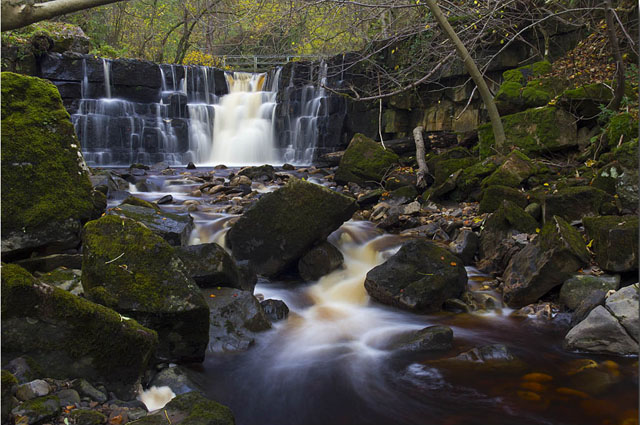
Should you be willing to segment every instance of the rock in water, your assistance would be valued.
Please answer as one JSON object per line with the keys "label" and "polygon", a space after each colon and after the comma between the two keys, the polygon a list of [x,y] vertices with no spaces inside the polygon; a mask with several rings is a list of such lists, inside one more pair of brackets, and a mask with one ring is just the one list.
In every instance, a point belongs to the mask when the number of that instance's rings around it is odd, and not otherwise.
{"label": "rock in water", "polygon": [[316,243],[324,239],[344,222],[350,218],[357,209],[357,205],[354,199],[330,190],[322,186],[292,178],[287,185],[274,192],[265,195],[248,210],[244,214],[234,225],[227,234],[227,241],[231,246],[233,256],[239,260],[247,260],[257,273],[267,276],[273,276],[283,271],[292,265]]}
{"label": "rock in water", "polygon": [[71,294],[66,291],[36,281],[26,270],[14,265],[2,265],[2,355],[6,360],[26,354],[46,367],[48,377],[64,379],[82,377],[103,382],[121,398],[132,398],[157,345],[157,335],[152,331],[139,325],[135,320],[125,320],[115,311]]}
{"label": "rock in water", "polygon": [[134,318],[144,325],[158,332],[159,344],[156,357],[164,361],[199,361],[203,359],[208,339],[209,313],[206,303],[195,282],[187,276],[182,262],[168,243],[145,226],[131,219],[108,215],[85,225],[83,244],[82,284],[89,299],[112,308],[126,316]]}
{"label": "rock in water", "polygon": [[634,340],[616,318],[603,306],[598,306],[589,313],[589,316],[569,331],[565,338],[564,343],[565,348],[581,350],[601,353],[618,354],[638,354],[638,342]]}
{"label": "rock in water", "polygon": [[[142,200],[140,204],[132,205],[131,197],[126,200],[127,202],[109,210],[109,214],[127,217],[142,223],[147,227],[167,241],[170,245],[179,246],[186,246],[193,227],[193,218],[188,214],[178,214],[161,211],[157,206]],[[150,205],[149,207],[143,206],[142,201]]]}
{"label": "rock in water", "polygon": [[453,332],[448,326],[431,326],[418,330],[405,333],[400,335],[391,342],[391,349],[401,352],[420,352],[445,351],[452,348]]}
{"label": "rock in water", "polygon": [[462,260],[452,254],[447,250],[427,240],[417,239],[405,243],[397,253],[384,263],[368,272],[365,282],[365,288],[371,297],[384,304],[392,305],[418,313],[439,311],[447,299],[459,297],[465,289],[467,282],[467,275]]}
{"label": "rock in water", "polygon": [[298,269],[301,277],[307,281],[316,280],[341,266],[344,262],[344,258],[341,252],[329,242],[326,241],[313,248],[302,257],[298,263]]}
{"label": "rock in water", "polygon": [[267,299],[259,303],[262,307],[267,318],[273,323],[287,318],[290,310],[286,304],[281,300],[271,299]]}
{"label": "rock in water", "polygon": [[83,223],[99,216],[107,205],[105,195],[93,190],[74,130],[56,87],[48,81],[7,72],[3,72],[1,77],[2,83],[2,140],[1,144],[2,192],[1,206],[2,214],[2,256],[15,254],[20,255],[45,247],[63,250],[76,247],[80,241],[80,233]]}

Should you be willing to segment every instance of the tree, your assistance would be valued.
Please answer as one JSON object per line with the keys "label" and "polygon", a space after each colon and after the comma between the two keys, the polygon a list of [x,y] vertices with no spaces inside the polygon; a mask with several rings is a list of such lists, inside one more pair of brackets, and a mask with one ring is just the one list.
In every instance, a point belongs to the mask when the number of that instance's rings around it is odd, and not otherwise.
{"label": "tree", "polygon": [[42,3],[23,2],[15,0],[1,0],[1,31],[11,30],[23,27],[33,23],[52,18],[69,13],[117,2],[122,0],[53,0]]}

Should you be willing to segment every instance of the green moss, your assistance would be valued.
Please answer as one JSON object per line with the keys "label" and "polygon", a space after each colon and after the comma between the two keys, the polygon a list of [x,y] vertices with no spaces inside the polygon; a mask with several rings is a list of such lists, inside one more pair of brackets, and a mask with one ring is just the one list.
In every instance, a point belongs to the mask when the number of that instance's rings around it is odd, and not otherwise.
{"label": "green moss", "polygon": [[513,70],[508,70],[502,73],[504,82],[517,83],[520,88],[523,82],[524,83],[525,79],[523,75],[520,71],[520,69],[511,69]]}
{"label": "green moss", "polygon": [[552,71],[552,66],[550,62],[545,60],[546,61],[540,61],[533,64],[531,66],[533,73],[534,76],[538,76],[546,74]]}
{"label": "green moss", "polygon": [[152,209],[157,211],[161,211],[160,207],[157,204],[153,203],[147,201],[131,195],[124,199],[126,200],[121,202],[121,205],[126,204],[143,207]]}
{"label": "green moss", "polygon": [[597,188],[589,186],[575,186],[562,188],[555,191],[544,196],[544,202],[545,220],[549,220],[555,215],[559,216],[567,220],[578,220],[586,216],[600,215],[602,208],[605,203],[610,203],[614,200],[609,194]]}
{"label": "green moss", "polygon": [[385,150],[381,145],[359,133],[354,136],[341,160],[335,176],[336,181],[342,184],[349,182],[353,182],[363,185],[369,183],[381,182],[385,174],[398,162],[399,158],[396,154],[389,150]]}
{"label": "green moss", "polygon": [[[637,168],[638,164],[638,138],[622,144],[618,147],[613,150],[613,154],[615,159],[621,164],[626,167],[632,169]],[[637,129],[637,121],[636,123],[636,131]]]}
{"label": "green moss", "polygon": [[459,170],[464,169],[473,165],[477,162],[476,158],[469,157],[465,158],[453,159],[449,159],[442,161],[436,162],[433,171],[435,178],[435,185],[439,185],[445,182],[450,175]]}
{"label": "green moss", "polygon": [[13,385],[17,385],[18,381],[16,377],[10,372],[2,368],[1,372],[0,385],[2,389],[2,393],[4,397],[5,393],[9,391]]}
{"label": "green moss", "polygon": [[540,89],[529,85],[523,89],[522,93],[522,97],[527,107],[536,107],[546,105],[550,101],[552,97],[551,93]]}
{"label": "green moss", "polygon": [[518,205],[506,199],[502,204],[503,214],[512,227],[526,233],[534,233],[538,227],[537,221],[529,214]]}
{"label": "green moss", "polygon": [[[617,146],[621,138],[623,142],[627,142],[638,136],[638,121],[630,114],[625,112],[616,115],[611,118],[606,128],[606,132],[610,147],[614,147]],[[637,150],[637,142],[636,144],[636,152]],[[637,163],[637,156],[636,161]]]}
{"label": "green moss", "polygon": [[67,112],[64,108],[59,94],[55,86],[46,80],[9,73],[2,73],[2,148],[2,232],[29,230],[61,222],[71,218],[84,222],[96,216],[97,212],[89,195],[93,190],[87,173],[79,167],[79,144]]}
{"label": "green moss", "polygon": [[578,100],[591,99],[601,101],[603,102],[611,100],[612,96],[611,89],[602,83],[596,83],[566,90],[562,95],[562,97],[570,100]]}
{"label": "green moss", "polygon": [[544,226],[540,234],[540,243],[543,250],[567,250],[584,263],[588,262],[590,257],[587,251],[585,242],[580,233],[561,217],[557,216],[553,216]]}
{"label": "green moss", "polygon": [[405,199],[412,200],[418,196],[418,192],[414,186],[404,186],[394,190],[390,194],[390,198],[395,199],[400,199],[404,198]]}
{"label": "green moss", "polygon": [[485,187],[496,185],[506,186],[518,188],[524,180],[534,173],[535,168],[531,160],[523,153],[516,149],[510,153],[503,163],[493,174],[482,181],[482,186]]}
{"label": "green moss", "polygon": [[76,425],[100,425],[106,423],[107,417],[103,414],[98,411],[87,409],[76,409],[71,411],[70,416]]}
{"label": "green moss", "polygon": [[456,193],[452,195],[452,199],[458,201],[462,201],[473,192],[480,189],[482,179],[495,171],[498,166],[492,158],[488,158],[483,161],[479,162],[469,167],[464,168],[456,183]]}
{"label": "green moss", "polygon": [[509,81],[505,81],[500,87],[498,92],[496,93],[495,100],[500,101],[515,102],[519,100],[523,86],[518,82]]}
{"label": "green moss", "polygon": [[526,206],[528,202],[526,195],[518,190],[511,187],[495,185],[487,187],[483,192],[479,210],[480,213],[487,213],[496,211],[502,204],[504,200],[508,200],[522,208]]}

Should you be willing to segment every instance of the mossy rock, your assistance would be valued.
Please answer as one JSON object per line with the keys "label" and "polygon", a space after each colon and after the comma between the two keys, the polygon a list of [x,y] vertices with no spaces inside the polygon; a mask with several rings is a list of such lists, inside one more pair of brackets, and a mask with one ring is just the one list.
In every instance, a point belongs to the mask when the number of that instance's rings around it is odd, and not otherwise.
{"label": "mossy rock", "polygon": [[2,203],[2,254],[28,251],[55,244],[61,249],[75,247],[79,242],[79,233],[83,223],[100,215],[102,211],[92,188],[74,129],[55,86],[46,80],[6,72],[1,75],[2,87]]}
{"label": "mossy rock", "polygon": [[291,178],[287,185],[262,197],[246,211],[228,232],[226,240],[230,244],[234,258],[241,261],[246,259],[257,273],[272,276],[296,265],[299,258],[307,252],[315,244],[324,240],[345,221],[351,218],[357,207],[356,200],[319,185]]}
{"label": "mossy rock", "polygon": [[525,233],[535,233],[538,226],[538,222],[518,204],[508,200],[504,200],[501,205],[502,213],[509,224],[513,228]]}
{"label": "mossy rock", "polygon": [[40,423],[49,420],[51,420],[58,416],[61,412],[60,400],[57,396],[49,395],[51,396],[39,397],[24,402],[12,410],[12,414],[17,417],[21,417],[26,418],[25,422],[29,425]]}
{"label": "mossy rock", "polygon": [[[611,89],[612,83],[608,82],[607,84],[603,83],[594,83],[567,90],[562,93],[558,101],[558,105],[572,113],[587,118],[592,118],[598,116],[601,112],[601,106],[609,103],[613,97],[613,93]],[[631,98],[637,97],[637,91],[632,88],[628,83],[625,88],[625,94]]]}
{"label": "mossy rock", "polygon": [[199,393],[194,391],[180,395],[171,400],[165,407],[154,414],[147,416],[136,421],[130,422],[131,425],[232,425],[236,424],[233,415],[229,408],[212,400],[209,400]]}
{"label": "mossy rock", "polygon": [[112,310],[38,281],[25,270],[18,266],[9,264],[2,266],[2,355],[6,358],[29,356],[39,363],[46,364],[47,376],[62,379],[81,377],[104,382],[113,391],[121,397],[132,397],[137,391],[137,386],[157,345],[157,336],[155,332],[140,325],[134,320],[124,320],[119,314]]}
{"label": "mossy rock", "polygon": [[177,246],[184,246],[188,245],[189,238],[193,229],[193,218],[189,213],[180,214],[162,211],[158,208],[148,207],[144,206],[145,201],[139,202],[131,200],[130,202],[135,202],[140,204],[124,203],[114,208],[108,210],[108,215],[115,215],[132,219],[141,223],[151,230],[156,234],[166,240],[170,245]]}
{"label": "mossy rock", "polygon": [[566,221],[559,216],[553,216],[544,226],[540,234],[540,244],[543,250],[564,250],[571,253],[575,257],[584,264],[589,263],[590,256],[586,248],[585,242],[579,232]]}
{"label": "mossy rock", "polygon": [[159,346],[156,355],[158,359],[170,361],[199,361],[203,359],[208,339],[209,317],[207,305],[195,282],[187,276],[182,262],[168,243],[146,227],[129,218],[108,215],[85,225],[83,239],[82,283],[87,297],[101,304],[106,305],[129,317],[133,317],[142,324],[157,331],[159,336]]}
{"label": "mossy rock", "polygon": [[404,186],[390,192],[388,196],[383,196],[383,200],[389,200],[396,204],[402,204],[406,203],[415,199],[419,194],[414,186]]}
{"label": "mossy rock", "polygon": [[[611,148],[615,148],[621,140],[624,142],[631,142],[633,139],[638,137],[638,120],[630,114],[625,112],[616,115],[611,118],[606,128],[607,139]],[[637,167],[637,140],[635,146],[636,153],[635,160],[636,160],[635,164]]]}
{"label": "mossy rock", "polygon": [[583,220],[588,238],[593,240],[592,249],[595,253],[595,260],[602,269],[613,272],[624,272],[638,269],[638,216],[632,215],[614,216],[586,217]]}
{"label": "mossy rock", "polygon": [[2,423],[8,423],[9,414],[12,409],[14,405],[14,399],[13,395],[15,392],[15,388],[18,383],[17,379],[13,374],[6,370],[2,369],[1,372],[1,415]]}
{"label": "mossy rock", "polygon": [[381,182],[383,180],[385,173],[389,172],[393,166],[399,159],[398,155],[389,150],[385,150],[381,145],[363,135],[358,133],[353,137],[340,161],[340,163],[335,175],[335,181],[343,185],[351,181],[360,185],[364,185]]}
{"label": "mossy rock", "polygon": [[480,197],[481,191],[481,183],[483,179],[493,173],[498,167],[496,157],[490,157],[463,169],[456,182],[456,188],[449,195],[450,198],[458,202],[461,202],[470,198],[477,201]]}
{"label": "mossy rock", "polygon": [[536,78],[551,71],[551,64],[547,61],[543,61],[503,72],[503,81],[494,99],[498,108],[500,113],[504,115],[511,114],[527,109],[546,105],[556,94],[558,84],[558,80],[554,78]]}
{"label": "mossy rock", "polygon": [[[635,140],[631,140],[628,142],[622,143],[620,146],[613,149],[613,154],[615,159],[621,164],[625,167],[630,168],[637,168],[639,155],[638,154],[638,139],[636,138]],[[636,123],[636,133],[637,131],[637,121]]]}
{"label": "mossy rock", "polygon": [[496,171],[482,181],[482,186],[485,187],[493,185],[509,186],[516,188],[520,186],[522,182],[526,180],[530,176],[535,173],[536,168],[530,158],[518,150],[513,150]]}
{"label": "mossy rock", "polygon": [[562,285],[559,298],[560,302],[572,310],[576,310],[584,300],[588,298],[593,292],[600,291],[606,293],[611,290],[618,290],[620,283],[620,275],[612,276],[576,275],[565,281]]}
{"label": "mossy rock", "polygon": [[[577,129],[574,117],[562,110],[551,106],[529,109],[522,112],[501,117],[505,133],[507,147],[513,146],[517,147],[526,155],[533,156],[577,147]],[[487,123],[478,127],[478,131],[480,155],[484,158],[495,153],[495,141],[491,124]]]}
{"label": "mossy rock", "polygon": [[562,217],[569,221],[574,220],[579,220],[586,216],[598,216],[608,203],[613,207],[613,197],[607,193],[597,188],[590,186],[576,186],[574,187],[565,187],[551,193],[544,195],[542,202],[545,222],[555,215]]}
{"label": "mossy rock", "polygon": [[156,204],[131,195],[130,195],[121,202],[120,205],[122,205],[126,204],[136,206],[153,209],[157,211],[162,211],[160,207]]}
{"label": "mossy rock", "polygon": [[483,191],[482,198],[479,210],[480,213],[488,213],[496,211],[502,204],[503,200],[509,200],[522,208],[526,207],[528,201],[526,195],[522,192],[511,187],[496,185],[487,187]]}
{"label": "mossy rock", "polygon": [[106,423],[107,417],[99,411],[87,409],[76,409],[71,411],[70,416],[76,425],[100,425]]}

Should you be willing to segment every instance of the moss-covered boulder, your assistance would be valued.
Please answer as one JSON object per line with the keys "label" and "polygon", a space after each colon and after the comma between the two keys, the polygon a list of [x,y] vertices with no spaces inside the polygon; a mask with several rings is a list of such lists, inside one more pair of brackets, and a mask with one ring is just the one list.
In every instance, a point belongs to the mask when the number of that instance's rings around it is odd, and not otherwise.
{"label": "moss-covered boulder", "polygon": [[389,150],[385,150],[382,145],[372,140],[361,134],[356,134],[352,139],[340,161],[340,163],[335,175],[336,182],[343,184],[350,182],[354,182],[360,185],[374,184],[382,181],[386,173],[390,171],[397,162],[399,158],[396,154]]}
{"label": "moss-covered boulder", "polygon": [[613,96],[612,90],[608,86],[603,83],[593,83],[564,91],[558,101],[559,105],[569,111],[585,118],[592,118],[596,116],[601,112],[600,105],[607,105],[611,100]]}
{"label": "moss-covered boulder", "polygon": [[512,202],[521,208],[525,208],[528,202],[526,194],[512,187],[497,185],[493,186],[490,186],[484,189],[482,193],[482,199],[480,203],[479,212],[482,213],[488,213],[493,212],[499,208],[505,200]]}
{"label": "moss-covered boulder", "polygon": [[[616,147],[620,143],[629,142],[635,138],[637,139],[638,135],[638,119],[629,113],[625,112],[613,116],[607,125],[606,132],[609,145],[612,148]],[[636,143],[636,150],[637,148],[637,141]]]}
{"label": "moss-covered boulder", "polygon": [[590,186],[575,186],[573,187],[565,187],[544,195],[542,199],[542,205],[545,222],[549,220],[556,215],[562,217],[567,220],[579,220],[586,216],[596,216],[601,214],[602,212],[609,211],[608,206],[615,209],[613,202],[613,197],[607,193],[597,188]]}
{"label": "moss-covered boulder", "polygon": [[456,181],[456,188],[449,194],[449,198],[459,202],[469,199],[474,200],[479,200],[481,197],[481,184],[484,179],[495,171],[498,167],[497,157],[489,157],[482,161],[476,163],[463,169]]}
{"label": "moss-covered boulder", "polygon": [[546,60],[503,72],[503,81],[494,99],[501,114],[512,114],[527,109],[546,105],[555,95],[560,93],[565,84],[557,78],[553,77],[539,78],[542,75],[551,72],[551,64]]}
{"label": "moss-covered boulder", "polygon": [[56,87],[46,80],[6,72],[1,75],[2,94],[1,98],[2,128],[1,158],[2,178],[1,208],[2,212],[2,255],[24,254],[43,248],[62,250],[76,247],[80,241],[80,233],[83,223],[100,215],[106,205],[104,195],[93,191],[75,132]]}
{"label": "moss-covered boulder", "polygon": [[231,246],[233,257],[238,260],[247,260],[258,274],[273,276],[296,264],[299,258],[303,255],[315,244],[323,240],[353,215],[357,208],[356,200],[319,185],[291,178],[287,185],[274,192],[265,195],[248,210],[244,214],[234,225],[227,234],[227,241]]}
{"label": "moss-covered boulder", "polygon": [[632,215],[625,216],[615,216],[585,217],[583,221],[588,238],[593,241],[592,249],[595,253],[595,258],[600,267],[605,270],[613,272],[621,272],[638,270],[638,216]]}
{"label": "moss-covered boulder", "polygon": [[[577,147],[577,129],[574,117],[565,111],[552,106],[547,106],[526,110],[522,112],[502,117],[507,146],[516,146],[527,155],[539,155]],[[479,149],[481,157],[486,157],[495,153],[495,141],[491,124],[484,124],[478,127]]]}
{"label": "moss-covered boulder", "polygon": [[112,310],[38,281],[25,270],[15,265],[2,265],[2,357],[8,359],[27,355],[46,366],[47,376],[61,379],[84,377],[91,380],[104,382],[111,391],[126,399],[133,397],[158,342],[156,333],[140,325],[134,320],[124,320],[122,316]]}
{"label": "moss-covered boulder", "polygon": [[530,243],[521,251],[513,256],[505,271],[503,293],[505,303],[512,308],[519,308],[536,301],[552,289],[564,282],[581,267],[588,263],[589,256],[582,238],[578,231],[572,227],[560,217],[555,216],[543,227],[539,240],[535,243]]}
{"label": "moss-covered boulder", "polygon": [[510,153],[498,169],[482,181],[482,185],[485,187],[495,185],[508,186],[517,188],[530,176],[535,173],[537,168],[531,160],[523,153],[518,150],[515,150]]}
{"label": "moss-covered boulder", "polygon": [[234,425],[235,422],[232,411],[227,407],[212,400],[207,399],[201,394],[195,391],[179,395],[171,400],[164,408],[153,414],[129,423],[135,425]]}
{"label": "moss-covered boulder", "polygon": [[53,419],[61,413],[61,407],[59,397],[52,395],[43,397],[39,397],[26,401],[13,409],[11,413],[17,419],[16,422],[28,424],[29,425],[41,423]]}
{"label": "moss-covered boulder", "polygon": [[208,339],[209,317],[207,305],[195,282],[187,276],[182,262],[168,243],[145,226],[131,219],[110,215],[85,224],[83,239],[82,283],[86,294],[89,299],[112,308],[126,316],[134,318],[144,325],[158,332],[159,346],[156,355],[158,359],[168,361],[199,361],[203,359]]}
{"label": "moss-covered boulder", "polygon": [[178,246],[184,246],[188,244],[189,239],[193,226],[193,219],[188,213],[184,214],[173,213],[162,211],[156,206],[146,206],[147,202],[137,198],[129,197],[125,202],[114,208],[109,209],[108,214],[130,218],[143,224],[165,240],[171,245]]}
{"label": "moss-covered boulder", "polygon": [[462,260],[443,248],[427,240],[417,239],[405,243],[396,254],[380,265],[368,272],[364,284],[367,291],[370,296],[381,303],[396,306],[413,312],[420,313],[439,311],[446,300],[459,297],[466,288],[467,276]]}
{"label": "moss-covered boulder", "polygon": [[559,300],[563,304],[572,310],[577,309],[584,300],[588,298],[591,294],[597,291],[602,291],[606,294],[609,290],[618,290],[620,283],[620,275],[610,276],[580,275],[576,275],[565,281],[561,288]]}

